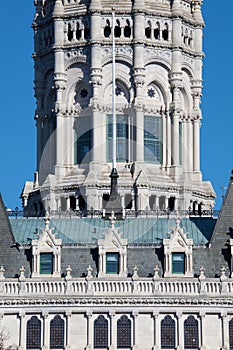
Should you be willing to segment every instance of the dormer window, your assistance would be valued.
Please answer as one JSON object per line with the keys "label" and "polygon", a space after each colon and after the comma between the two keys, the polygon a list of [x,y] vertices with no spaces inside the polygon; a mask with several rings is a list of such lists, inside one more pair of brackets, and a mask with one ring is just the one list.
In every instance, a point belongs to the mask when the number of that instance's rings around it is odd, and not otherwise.
{"label": "dormer window", "polygon": [[32,255],[33,259],[32,264],[32,277],[38,277],[42,276],[53,277],[61,277],[61,247],[62,243],[61,239],[57,239],[55,234],[53,233],[53,229],[49,228],[50,221],[49,217],[45,217],[45,229],[42,229],[40,234],[38,234],[38,239],[32,240]]}
{"label": "dormer window", "polygon": [[106,274],[119,274],[119,253],[106,253]]}
{"label": "dormer window", "polygon": [[52,275],[53,273],[53,253],[41,253],[40,256],[40,274],[46,275],[47,274]]}
{"label": "dormer window", "polygon": [[184,274],[185,272],[185,254],[183,253],[172,253],[172,273],[175,274]]}
{"label": "dormer window", "polygon": [[175,276],[193,277],[193,266],[192,255],[193,239],[187,239],[188,233],[184,233],[184,229],[180,227],[180,221],[178,218],[176,221],[176,228],[174,228],[170,234],[170,238],[166,239],[163,239],[164,251],[164,267],[165,265],[164,277],[177,277]]}
{"label": "dormer window", "polygon": [[114,225],[115,222],[114,213],[112,213],[112,217],[110,218],[111,222],[111,226],[105,235],[104,239],[98,239],[99,259],[99,271],[98,276],[103,277],[109,275],[115,276],[126,277],[127,275],[127,269],[126,265],[127,255],[127,239],[123,239],[119,233],[118,229],[115,228]]}

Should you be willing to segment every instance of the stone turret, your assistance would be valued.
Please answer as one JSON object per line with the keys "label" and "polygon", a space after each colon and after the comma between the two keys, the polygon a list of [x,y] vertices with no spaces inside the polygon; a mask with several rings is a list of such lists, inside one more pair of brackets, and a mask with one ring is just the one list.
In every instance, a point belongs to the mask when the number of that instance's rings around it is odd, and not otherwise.
{"label": "stone turret", "polygon": [[203,23],[200,0],[149,1],[139,0],[114,1],[114,19],[112,15],[112,3],[101,0],[82,1],[54,0],[42,2],[38,0],[35,4],[37,17],[33,25],[35,33],[35,91],[37,106],[35,115],[37,128],[37,174],[35,183],[26,183],[22,196],[25,200],[25,213],[38,215],[38,211],[44,212],[44,207],[55,211],[80,210],[86,213],[93,210],[103,211],[110,195],[110,186],[109,175],[111,171],[113,142],[112,125],[112,42],[115,35],[115,64],[116,87],[115,92],[117,123],[117,147],[118,200],[123,211],[132,210],[142,211],[155,209],[184,210],[191,208],[208,209],[213,206],[215,194],[210,183],[203,181],[200,166],[200,123],[202,116],[200,105],[202,90],[202,39]]}

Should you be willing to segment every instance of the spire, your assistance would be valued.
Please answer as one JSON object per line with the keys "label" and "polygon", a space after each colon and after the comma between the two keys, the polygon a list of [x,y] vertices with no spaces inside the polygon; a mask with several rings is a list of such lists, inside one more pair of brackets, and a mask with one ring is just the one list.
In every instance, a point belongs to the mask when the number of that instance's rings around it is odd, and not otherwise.
{"label": "spire", "polygon": [[53,11],[53,16],[59,17],[59,16],[63,15],[64,11],[64,7],[62,1],[63,0],[56,0]]}

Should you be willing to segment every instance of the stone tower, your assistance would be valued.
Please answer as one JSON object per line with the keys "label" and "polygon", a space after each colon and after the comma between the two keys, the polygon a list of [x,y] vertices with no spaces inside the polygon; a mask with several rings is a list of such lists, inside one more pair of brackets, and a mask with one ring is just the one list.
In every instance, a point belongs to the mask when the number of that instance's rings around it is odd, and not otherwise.
{"label": "stone tower", "polygon": [[112,37],[115,36],[116,86],[115,92],[117,123],[117,136],[116,145],[117,151],[118,189],[123,209],[140,210],[168,209],[172,210],[207,209],[213,207],[215,195],[210,182],[203,182],[200,167],[200,130],[202,115],[200,107],[202,92],[202,67],[203,63],[202,40],[204,24],[201,9],[202,0],[35,0],[35,17],[33,23],[34,32],[35,92],[37,107],[35,114],[37,133],[37,166],[34,182],[26,182],[22,195],[25,213],[32,215],[42,214],[44,208],[54,211],[79,210],[102,210],[109,196],[113,139],[112,108]]}

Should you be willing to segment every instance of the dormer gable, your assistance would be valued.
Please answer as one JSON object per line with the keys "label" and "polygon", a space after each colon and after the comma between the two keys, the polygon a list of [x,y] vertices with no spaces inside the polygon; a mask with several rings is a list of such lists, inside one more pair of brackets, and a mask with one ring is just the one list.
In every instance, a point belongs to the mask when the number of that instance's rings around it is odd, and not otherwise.
{"label": "dormer gable", "polygon": [[98,239],[99,261],[99,270],[98,277],[109,275],[113,275],[123,277],[127,277],[127,269],[126,265],[127,257],[127,246],[128,242],[127,239],[122,238],[122,233],[119,233],[119,229],[115,228],[115,219],[113,212],[110,218],[111,222],[111,228],[108,229],[103,239]]}
{"label": "dormer gable", "polygon": [[47,214],[44,220],[45,222],[45,228],[41,230],[38,234],[38,239],[32,240],[32,250],[33,262],[32,267],[33,265],[32,277],[42,277],[40,276],[49,277],[61,277],[61,252],[62,240],[56,238],[56,233],[52,233],[54,229],[49,227],[50,219]]}
{"label": "dormer gable", "polygon": [[164,253],[165,258],[164,265],[165,266],[164,277],[174,277],[178,275],[182,275],[186,277],[193,277],[192,249],[193,245],[193,239],[188,238],[188,232],[184,232],[184,228],[180,227],[180,219],[176,219],[176,227],[172,229],[168,235],[171,237],[163,239]]}

